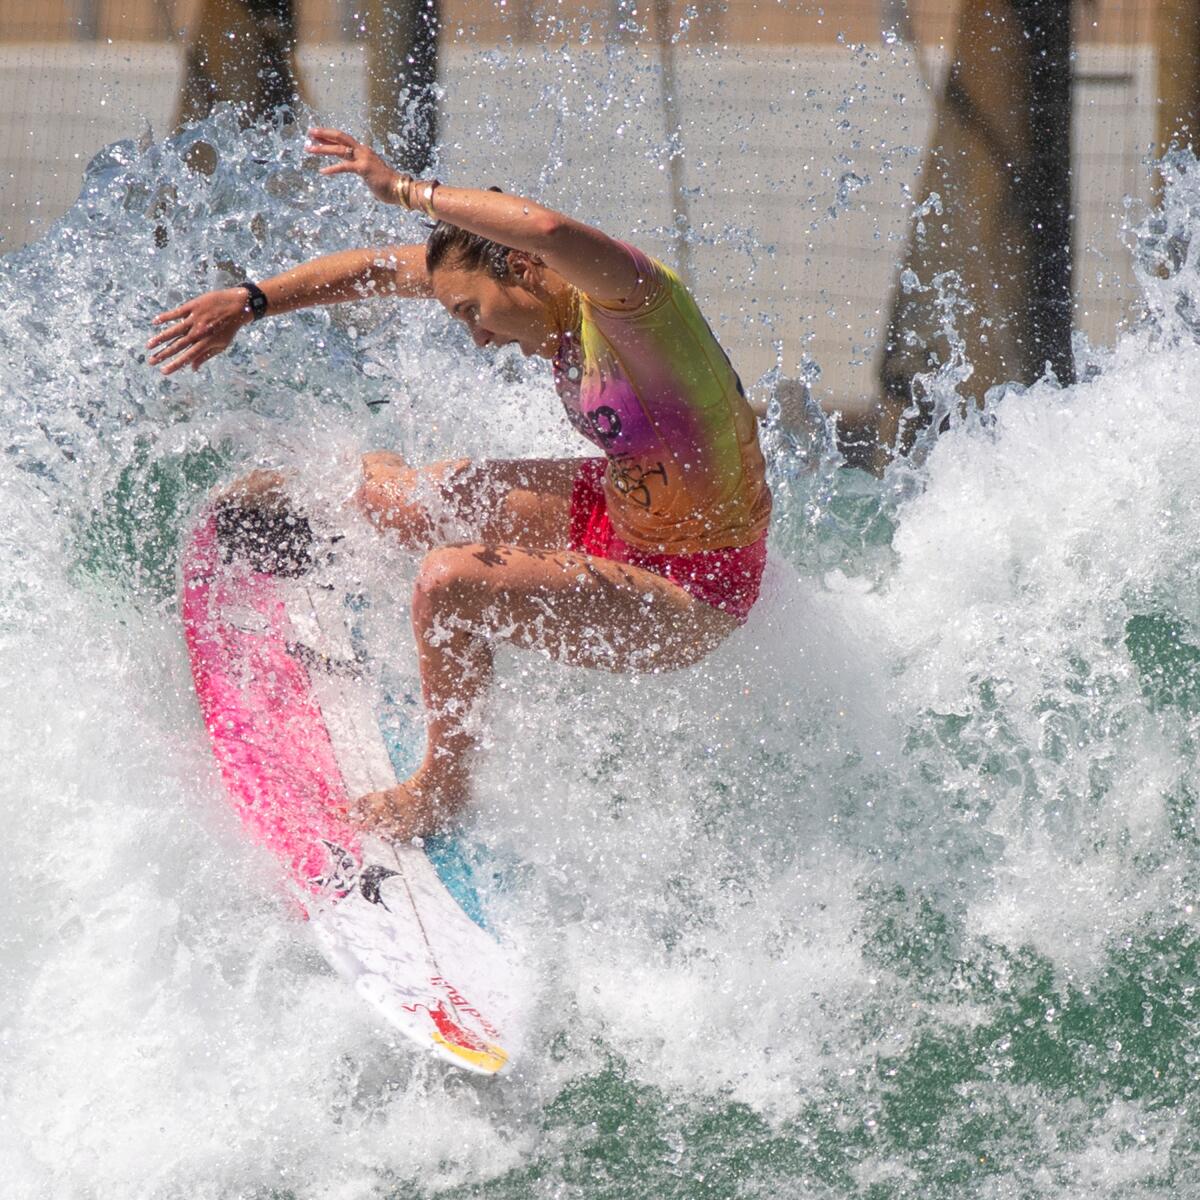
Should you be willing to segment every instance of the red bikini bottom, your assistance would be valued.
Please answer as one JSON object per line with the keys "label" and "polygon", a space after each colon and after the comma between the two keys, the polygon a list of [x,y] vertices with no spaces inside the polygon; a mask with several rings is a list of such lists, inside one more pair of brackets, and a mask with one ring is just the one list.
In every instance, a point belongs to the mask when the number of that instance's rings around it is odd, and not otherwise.
{"label": "red bikini bottom", "polygon": [[602,458],[584,459],[575,480],[571,501],[571,550],[643,568],[670,580],[694,597],[727,613],[743,623],[757,598],[766,561],[766,533],[750,545],[673,555],[644,551],[620,539],[613,530],[602,485],[608,462]]}

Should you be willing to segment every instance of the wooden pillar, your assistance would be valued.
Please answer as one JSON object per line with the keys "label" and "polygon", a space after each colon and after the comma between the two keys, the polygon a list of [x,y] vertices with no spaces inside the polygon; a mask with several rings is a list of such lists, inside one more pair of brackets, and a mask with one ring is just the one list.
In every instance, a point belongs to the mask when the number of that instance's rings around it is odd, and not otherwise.
{"label": "wooden pillar", "polygon": [[1160,154],[1173,143],[1192,145],[1193,150],[1200,149],[1200,4],[1195,0],[1158,0],[1155,29],[1158,75],[1158,108],[1157,141]]}
{"label": "wooden pillar", "polygon": [[207,117],[218,102],[234,103],[246,125],[259,121],[284,108],[294,107],[303,97],[295,59],[296,32],[293,0],[201,0],[186,48],[184,76],[175,117],[176,127]]}
{"label": "wooden pillar", "polygon": [[100,21],[99,0],[76,0],[77,19],[75,32],[78,39],[87,41],[96,40],[99,35]]}
{"label": "wooden pillar", "polygon": [[[368,39],[368,104],[370,128],[376,146],[387,158],[399,153],[395,165],[416,175],[425,172],[432,164],[437,138],[436,92],[441,0],[369,0]],[[399,140],[399,151],[394,153],[392,139]]]}
{"label": "wooden pillar", "polygon": [[690,230],[689,206],[684,186],[684,171],[681,112],[678,75],[676,69],[670,0],[652,0],[651,7],[662,88],[662,112],[669,154],[668,169],[674,250],[674,267],[684,285],[690,288],[692,284],[690,243],[688,237]]}
{"label": "wooden pillar", "polygon": [[934,369],[948,354],[932,280],[942,272],[955,271],[969,311],[959,313],[957,326],[974,372],[964,390],[978,402],[992,385],[1012,381],[1032,383],[1049,367],[1062,383],[1072,382],[1071,127],[1071,17],[1069,0],[963,0],[953,61],[938,106],[935,133],[925,166],[920,196],[939,196],[938,211],[926,211],[914,228],[901,274],[911,270],[919,278],[920,288],[896,286],[882,368],[884,399],[879,432],[882,446],[894,445],[904,411],[911,405],[914,377]]}
{"label": "wooden pillar", "polygon": [[1029,224],[1030,262],[1027,303],[1024,310],[1027,338],[1021,382],[1031,383],[1049,369],[1063,386],[1076,381],[1072,344],[1073,327],[1072,181],[1071,142],[1072,116],[1072,56],[1071,5],[1068,0],[1012,0],[1022,22],[1027,48],[1029,107],[1028,114],[1030,151],[1023,183],[1018,183],[1019,205]]}

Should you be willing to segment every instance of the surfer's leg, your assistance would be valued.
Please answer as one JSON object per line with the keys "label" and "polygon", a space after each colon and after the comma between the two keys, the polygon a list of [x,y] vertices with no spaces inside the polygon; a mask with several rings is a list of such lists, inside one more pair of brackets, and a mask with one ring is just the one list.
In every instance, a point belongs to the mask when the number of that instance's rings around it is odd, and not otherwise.
{"label": "surfer's leg", "polygon": [[429,713],[426,757],[416,774],[400,788],[363,798],[362,815],[383,830],[401,838],[429,832],[461,809],[468,796],[470,758],[477,738],[472,719],[491,679],[495,646],[499,641],[541,651],[562,662],[614,671],[665,671],[693,664],[720,643],[739,624],[735,618],[692,596],[666,578],[641,568],[570,551],[546,552],[508,545],[467,544],[438,548],[425,556],[414,594],[413,615],[424,697]]}
{"label": "surfer's leg", "polygon": [[569,542],[571,493],[579,467],[579,459],[549,460],[444,461],[421,468],[410,468],[398,454],[379,451],[363,457],[363,481],[356,498],[359,508],[379,529],[389,531],[408,547],[426,549],[448,541],[474,539],[518,544],[535,549],[559,547]]}

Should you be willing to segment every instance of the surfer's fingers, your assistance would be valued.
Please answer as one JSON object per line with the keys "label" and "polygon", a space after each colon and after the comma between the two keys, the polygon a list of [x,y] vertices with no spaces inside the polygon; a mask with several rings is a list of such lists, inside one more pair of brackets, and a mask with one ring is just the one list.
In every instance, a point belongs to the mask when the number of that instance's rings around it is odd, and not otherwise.
{"label": "surfer's fingers", "polygon": [[149,365],[156,366],[177,356],[191,344],[189,343],[173,344],[163,348],[149,358]]}
{"label": "surfer's fingers", "polygon": [[305,148],[306,152],[315,156],[333,156],[348,161],[368,159],[372,156],[369,148],[350,139],[343,141],[310,141]]}
{"label": "surfer's fingers", "polygon": [[150,365],[156,365],[180,354],[195,344],[198,339],[194,332],[187,330],[181,332],[180,335],[171,339],[152,354],[149,360]]}
{"label": "surfer's fingers", "polygon": [[333,143],[353,147],[356,143],[356,139],[346,132],[328,127],[311,127],[306,131],[310,144],[322,143]]}
{"label": "surfer's fingers", "polygon": [[338,143],[324,143],[314,142],[306,146],[306,152],[315,155],[336,155],[340,157],[346,157],[353,152],[353,147]]}
{"label": "surfer's fingers", "polygon": [[152,319],[152,324],[158,325],[171,320],[175,320],[186,316],[190,313],[193,302],[190,300],[174,309],[162,312]]}
{"label": "surfer's fingers", "polygon": [[162,331],[147,341],[145,349],[152,350],[159,346],[173,342],[188,332],[189,326],[185,321],[170,327]]}
{"label": "surfer's fingers", "polygon": [[347,172],[360,174],[362,170],[362,164],[358,164],[351,162],[342,162],[326,166],[319,169],[318,173],[322,175],[333,175]]}
{"label": "surfer's fingers", "polygon": [[194,343],[161,367],[161,374],[166,375],[171,375],[183,367],[193,363],[197,356],[203,353],[204,347],[202,343]]}

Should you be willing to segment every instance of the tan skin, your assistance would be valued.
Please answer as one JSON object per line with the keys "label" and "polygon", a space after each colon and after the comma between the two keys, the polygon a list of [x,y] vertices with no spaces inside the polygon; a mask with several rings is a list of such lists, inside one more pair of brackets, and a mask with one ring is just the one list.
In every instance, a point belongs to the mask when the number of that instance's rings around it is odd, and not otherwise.
{"label": "tan skin", "polygon": [[[417,771],[398,787],[361,797],[355,811],[367,827],[401,840],[431,833],[460,813],[469,796],[471,759],[477,744],[468,719],[487,693],[498,642],[542,651],[560,662],[618,672],[671,670],[696,663],[737,627],[734,619],[652,572],[570,550],[570,500],[579,460],[454,461],[413,469],[398,454],[379,452],[364,456],[356,505],[378,529],[423,555],[411,606],[424,698],[429,713],[426,756]],[[556,320],[571,287],[608,302],[629,294],[637,283],[628,254],[603,233],[520,197],[472,189],[437,187],[436,216],[513,248],[505,280],[449,263],[428,274],[422,245],[348,251],[319,258],[261,283],[271,314],[374,295],[435,299],[466,324],[478,347],[517,344],[526,356],[553,358],[562,334]],[[154,318],[162,330],[149,340],[150,362],[167,375],[188,366],[195,370],[228,347],[249,316],[244,289],[208,292]],[[337,159],[322,174],[357,174],[379,200],[395,204],[398,175],[369,148],[337,130],[311,129],[309,152]],[[257,472],[230,490],[249,504],[278,496],[284,480],[275,472]],[[438,511],[450,514],[470,531],[467,541],[444,543],[438,535]]]}

